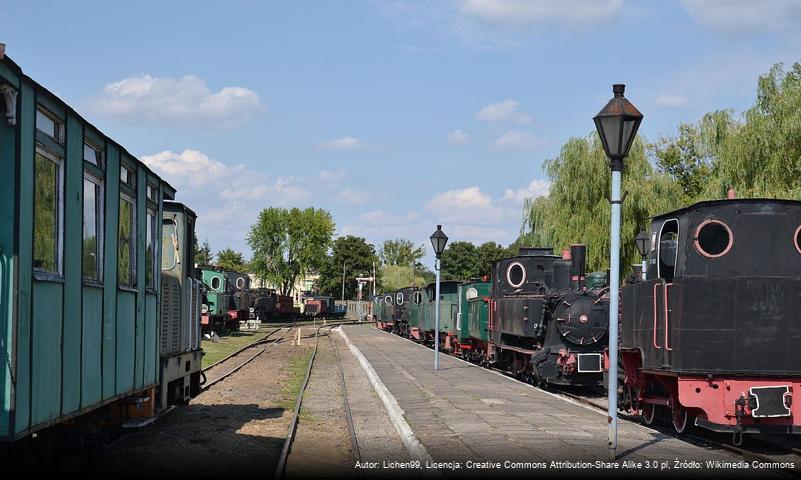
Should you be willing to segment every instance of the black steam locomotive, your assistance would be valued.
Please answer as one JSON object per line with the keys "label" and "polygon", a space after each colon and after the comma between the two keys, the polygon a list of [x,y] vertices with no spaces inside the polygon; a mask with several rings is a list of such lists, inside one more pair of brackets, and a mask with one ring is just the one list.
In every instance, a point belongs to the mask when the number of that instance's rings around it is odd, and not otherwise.
{"label": "black steam locomotive", "polygon": [[603,386],[604,356],[608,326],[609,306],[606,288],[588,290],[585,283],[586,245],[574,245],[562,257],[554,255],[551,248],[521,248],[519,256],[499,260],[493,263],[487,359],[490,364],[506,369],[523,380],[543,386],[552,385]]}
{"label": "black steam locomotive", "polygon": [[801,201],[746,199],[703,202],[653,218],[647,255],[646,279],[623,288],[624,305],[621,326],[621,359],[625,369],[621,407],[641,414],[646,424],[666,419],[680,433],[692,424],[716,431],[733,432],[738,443],[742,433],[757,432],[800,433],[801,429],[801,321]]}

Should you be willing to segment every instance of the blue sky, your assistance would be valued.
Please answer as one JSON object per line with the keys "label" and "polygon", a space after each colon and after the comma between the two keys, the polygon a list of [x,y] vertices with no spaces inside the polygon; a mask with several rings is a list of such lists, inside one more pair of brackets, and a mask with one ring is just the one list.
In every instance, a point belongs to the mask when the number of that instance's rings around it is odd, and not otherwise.
{"label": "blue sky", "polygon": [[199,212],[199,238],[207,238],[215,251],[229,246],[250,255],[244,236],[261,208],[271,206],[324,207],[332,212],[339,234],[360,235],[377,245],[387,238],[405,237],[424,244],[438,222],[453,240],[512,242],[519,232],[522,198],[546,194],[549,188],[541,165],[570,137],[585,135],[593,129],[591,118],[611,96],[611,83],[627,83],[627,95],[646,116],[640,131],[650,139],[673,132],[680,121],[695,121],[705,112],[721,108],[741,110],[753,103],[756,79],[774,63],[801,61],[801,1],[690,0],[674,1],[595,0],[411,0],[167,2],[15,2],[0,0],[0,41],[7,44],[7,53],[28,72],[179,188],[178,198]]}

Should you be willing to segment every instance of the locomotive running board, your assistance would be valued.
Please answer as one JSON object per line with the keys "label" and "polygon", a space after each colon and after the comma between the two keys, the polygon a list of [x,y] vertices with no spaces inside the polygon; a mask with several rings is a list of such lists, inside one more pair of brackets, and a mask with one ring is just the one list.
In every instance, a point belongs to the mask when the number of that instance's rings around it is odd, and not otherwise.
{"label": "locomotive running board", "polygon": [[756,406],[752,406],[751,416],[756,418],[786,417],[791,416],[791,410],[786,406],[785,399],[789,394],[789,386],[784,385],[782,386],[773,386],[751,387],[750,392],[751,397],[755,400]]}

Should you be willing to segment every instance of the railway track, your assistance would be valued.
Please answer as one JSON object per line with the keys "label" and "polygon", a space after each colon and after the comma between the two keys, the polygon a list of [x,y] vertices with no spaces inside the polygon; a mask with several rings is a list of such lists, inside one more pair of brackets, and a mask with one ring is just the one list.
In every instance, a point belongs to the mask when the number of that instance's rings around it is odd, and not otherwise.
{"label": "railway track", "polygon": [[292,417],[274,476],[275,480],[284,478],[288,458],[295,440],[301,411],[303,407],[303,399],[309,383],[320,344],[320,332],[324,329],[328,331],[328,336],[333,348],[338,369],[341,388],[342,388],[346,423],[354,459],[360,460],[360,454],[349,403],[347,393],[344,373],[336,345],[331,334],[332,329],[341,325],[359,323],[350,321],[334,324],[320,325],[315,332],[315,346],[308,364],[305,377],[298,393]]}

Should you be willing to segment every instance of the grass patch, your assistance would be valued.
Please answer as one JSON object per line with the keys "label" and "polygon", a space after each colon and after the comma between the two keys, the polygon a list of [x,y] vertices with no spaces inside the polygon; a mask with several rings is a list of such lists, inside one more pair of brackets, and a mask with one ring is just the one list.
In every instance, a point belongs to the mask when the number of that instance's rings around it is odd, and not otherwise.
{"label": "grass patch", "polygon": [[288,377],[285,382],[281,390],[281,398],[279,406],[289,412],[294,411],[294,407],[305,377],[313,350],[308,350],[298,355],[293,357],[288,363],[286,372]]}
{"label": "grass patch", "polygon": [[229,335],[222,337],[220,342],[216,343],[203,339],[201,345],[205,353],[202,360],[202,367],[205,368],[248,345],[264,338],[272,329],[263,329],[258,331],[243,331],[231,332]]}

